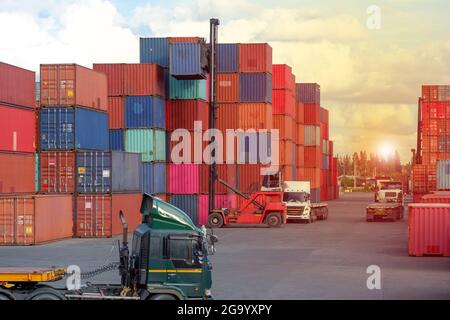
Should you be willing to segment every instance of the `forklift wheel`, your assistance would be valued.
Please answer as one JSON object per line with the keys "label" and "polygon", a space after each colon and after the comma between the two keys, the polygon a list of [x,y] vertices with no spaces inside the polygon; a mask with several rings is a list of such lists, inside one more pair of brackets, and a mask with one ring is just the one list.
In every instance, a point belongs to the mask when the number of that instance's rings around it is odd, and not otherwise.
{"label": "forklift wheel", "polygon": [[209,227],[214,228],[220,228],[222,227],[224,223],[223,216],[219,213],[213,213],[209,216],[208,221],[208,223]]}
{"label": "forklift wheel", "polygon": [[266,224],[270,227],[278,227],[282,224],[282,220],[280,215],[278,213],[272,212],[274,213],[269,213],[266,218]]}

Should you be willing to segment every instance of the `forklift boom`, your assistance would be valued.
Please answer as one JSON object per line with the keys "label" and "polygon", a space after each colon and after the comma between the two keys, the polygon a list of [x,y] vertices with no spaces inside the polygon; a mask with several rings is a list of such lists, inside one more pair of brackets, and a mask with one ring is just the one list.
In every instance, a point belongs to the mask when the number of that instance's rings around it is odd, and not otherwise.
{"label": "forklift boom", "polygon": [[[223,180],[219,178],[216,180],[227,188],[231,190],[238,195],[246,199],[247,200],[251,199],[250,198],[249,196],[243,193],[239,190],[238,189],[233,187]],[[255,200],[253,200],[252,203],[254,204],[262,210],[264,210],[265,206]]]}

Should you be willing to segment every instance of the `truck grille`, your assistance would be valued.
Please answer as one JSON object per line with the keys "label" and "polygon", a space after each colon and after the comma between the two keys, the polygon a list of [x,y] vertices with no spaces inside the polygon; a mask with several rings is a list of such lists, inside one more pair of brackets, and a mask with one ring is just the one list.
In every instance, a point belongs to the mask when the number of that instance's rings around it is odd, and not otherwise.
{"label": "truck grille", "polygon": [[304,207],[287,207],[287,214],[290,215],[302,215],[304,210]]}
{"label": "truck grille", "polygon": [[397,194],[394,192],[386,192],[385,195],[387,197],[397,197]]}

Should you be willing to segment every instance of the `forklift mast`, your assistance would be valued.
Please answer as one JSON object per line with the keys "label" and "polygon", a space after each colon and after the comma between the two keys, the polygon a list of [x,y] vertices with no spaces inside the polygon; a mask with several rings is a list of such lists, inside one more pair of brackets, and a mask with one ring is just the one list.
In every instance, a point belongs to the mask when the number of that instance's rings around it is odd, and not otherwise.
{"label": "forklift mast", "polygon": [[[236,188],[233,187],[223,180],[219,178],[216,180],[227,188],[233,191],[233,192],[247,200],[248,200],[252,199],[247,195],[242,192]],[[253,200],[252,203],[259,207],[262,210],[264,210],[265,206],[255,200]]]}

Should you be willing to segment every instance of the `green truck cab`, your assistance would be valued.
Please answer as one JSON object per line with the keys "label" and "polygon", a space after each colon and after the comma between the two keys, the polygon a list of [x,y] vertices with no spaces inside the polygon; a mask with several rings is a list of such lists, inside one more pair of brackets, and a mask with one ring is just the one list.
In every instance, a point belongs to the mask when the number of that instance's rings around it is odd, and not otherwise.
{"label": "green truck cab", "polygon": [[170,204],[156,197],[144,195],[141,207],[141,212],[143,216],[142,224],[138,226],[134,232],[131,256],[139,271],[139,280],[141,285],[145,285],[148,293],[155,299],[211,299],[212,269],[210,257],[214,252],[214,243],[218,240],[212,235],[208,235],[205,228],[195,226],[190,218],[184,212]]}

